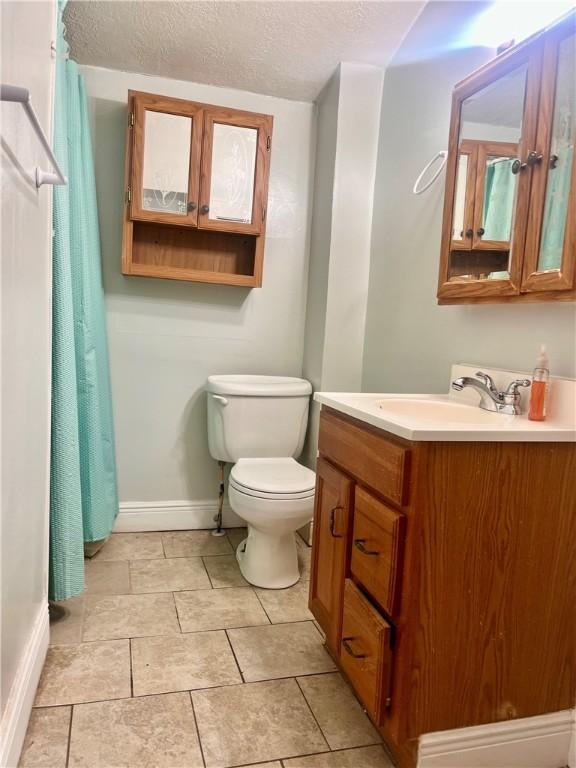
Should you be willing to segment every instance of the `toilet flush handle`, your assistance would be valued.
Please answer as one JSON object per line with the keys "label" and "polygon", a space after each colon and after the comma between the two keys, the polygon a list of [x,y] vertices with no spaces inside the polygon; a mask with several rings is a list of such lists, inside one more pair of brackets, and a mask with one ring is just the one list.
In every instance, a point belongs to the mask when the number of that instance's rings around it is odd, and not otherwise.
{"label": "toilet flush handle", "polygon": [[222,396],[215,394],[212,395],[212,396],[214,400],[218,401],[222,406],[223,407],[227,406],[229,401],[228,400],[228,399]]}

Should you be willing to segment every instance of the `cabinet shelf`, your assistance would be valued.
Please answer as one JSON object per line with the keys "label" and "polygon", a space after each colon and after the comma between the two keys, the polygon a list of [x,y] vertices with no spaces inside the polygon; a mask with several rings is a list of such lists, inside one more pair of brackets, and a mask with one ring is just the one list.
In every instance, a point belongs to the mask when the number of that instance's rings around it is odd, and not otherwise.
{"label": "cabinet shelf", "polygon": [[252,287],[261,287],[262,280],[272,123],[272,116],[236,110],[145,93],[130,91],[128,95],[128,128],[125,171],[126,183],[126,201],[124,213],[122,273],[128,275]]}

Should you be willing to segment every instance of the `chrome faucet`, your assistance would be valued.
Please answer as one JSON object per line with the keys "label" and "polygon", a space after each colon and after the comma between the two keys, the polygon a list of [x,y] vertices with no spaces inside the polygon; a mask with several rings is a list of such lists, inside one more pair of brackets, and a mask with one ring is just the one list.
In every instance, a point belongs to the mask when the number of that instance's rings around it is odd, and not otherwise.
{"label": "chrome faucet", "polygon": [[531,383],[529,379],[518,379],[511,382],[505,391],[500,392],[489,375],[480,371],[475,374],[476,378],[468,377],[457,378],[452,383],[452,388],[460,392],[466,387],[473,387],[480,395],[480,409],[511,415],[521,415],[519,387],[529,387]]}

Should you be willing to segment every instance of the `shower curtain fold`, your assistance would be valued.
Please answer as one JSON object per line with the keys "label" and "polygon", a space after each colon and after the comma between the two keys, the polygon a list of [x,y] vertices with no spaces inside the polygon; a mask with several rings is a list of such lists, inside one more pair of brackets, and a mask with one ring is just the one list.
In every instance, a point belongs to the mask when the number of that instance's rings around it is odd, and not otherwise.
{"label": "shower curtain fold", "polygon": [[52,406],[49,597],[54,600],[62,600],[81,592],[84,586],[83,542],[104,539],[110,534],[118,508],[116,471],[111,396],[94,171],[86,94],[76,63],[63,57],[67,43],[63,40],[61,14],[65,3],[60,3],[59,31],[54,120],[54,152],[68,179],[68,186],[54,188],[53,209],[53,300]]}

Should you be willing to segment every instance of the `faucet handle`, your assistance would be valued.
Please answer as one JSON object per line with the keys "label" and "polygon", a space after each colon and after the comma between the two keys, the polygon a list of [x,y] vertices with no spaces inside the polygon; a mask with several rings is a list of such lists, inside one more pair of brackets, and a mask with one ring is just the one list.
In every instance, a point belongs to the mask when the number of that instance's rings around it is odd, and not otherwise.
{"label": "faucet handle", "polygon": [[528,387],[531,385],[531,381],[528,379],[518,379],[512,381],[508,386],[506,390],[506,395],[514,395],[518,394],[519,396],[518,389],[520,387]]}
{"label": "faucet handle", "polygon": [[491,376],[481,371],[477,371],[475,376],[485,383],[485,384],[492,393],[496,394],[498,391],[493,380]]}

